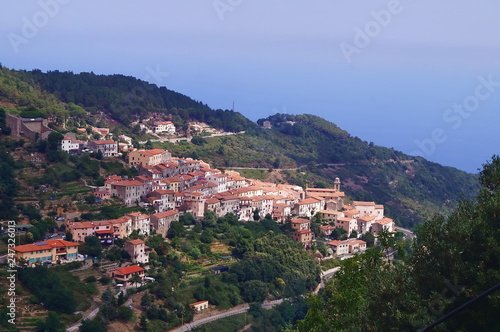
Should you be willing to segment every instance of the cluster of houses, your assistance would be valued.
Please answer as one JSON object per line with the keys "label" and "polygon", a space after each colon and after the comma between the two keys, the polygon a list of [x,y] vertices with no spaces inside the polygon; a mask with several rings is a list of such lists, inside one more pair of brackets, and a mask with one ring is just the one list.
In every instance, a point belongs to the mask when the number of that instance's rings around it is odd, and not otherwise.
{"label": "cluster of houses", "polygon": [[[18,258],[32,264],[59,261],[70,261],[77,258],[79,243],[84,242],[87,236],[96,236],[103,245],[113,245],[116,239],[127,239],[135,230],[136,234],[147,236],[154,232],[165,237],[172,222],[178,220],[180,215],[189,212],[196,218],[202,218],[207,210],[211,210],[219,218],[231,212],[244,222],[270,216],[278,223],[290,222],[292,229],[292,238],[309,248],[315,241],[314,234],[311,229],[311,217],[319,215],[323,225],[319,228],[324,237],[329,237],[336,228],[344,228],[350,237],[355,231],[358,236],[345,241],[331,241],[327,244],[334,254],[341,255],[364,251],[367,243],[356,238],[369,231],[376,237],[383,229],[392,233],[395,225],[393,220],[384,216],[384,206],[371,202],[355,201],[348,205],[344,204],[345,193],[341,191],[339,178],[335,179],[333,188],[309,188],[305,190],[299,186],[278,184],[243,178],[238,172],[212,169],[209,164],[199,160],[173,158],[169,152],[161,149],[136,150],[129,153],[129,164],[137,168],[140,175],[132,178],[126,178],[114,175],[107,178],[103,187],[92,187],[95,198],[106,199],[118,196],[127,206],[138,205],[149,208],[155,213],[147,214],[138,212],[132,213],[110,220],[76,222],[67,221],[67,229],[72,235],[73,242],[62,240],[52,240],[39,243],[18,246],[14,249]],[[142,240],[131,240],[126,242],[124,249],[130,254],[133,263],[147,264],[149,260],[149,249]]]}
{"label": "cluster of houses", "polygon": [[[377,236],[382,229],[392,232],[395,224],[392,219],[384,217],[384,207],[373,202],[354,201],[351,205],[344,205],[345,193],[341,191],[339,178],[335,179],[333,188],[308,188],[304,191],[300,186],[278,184],[242,177],[238,172],[213,169],[206,163],[200,160],[186,159],[176,159],[167,151],[160,149],[136,150],[129,153],[129,164],[137,168],[139,175],[132,178],[126,178],[114,175],[105,179],[105,185],[101,187],[93,187],[93,194],[100,199],[120,198],[127,206],[138,205],[156,211],[150,215],[129,215],[113,220],[69,224],[68,229],[73,233],[73,238],[79,241],[92,234],[99,234],[103,241],[108,241],[112,236],[124,238],[136,229],[140,234],[147,235],[154,231],[165,236],[172,221],[178,219],[179,215],[189,212],[196,218],[202,218],[207,210],[211,210],[218,218],[232,212],[241,222],[249,221],[269,215],[278,223],[283,223],[292,219],[293,237],[308,247],[313,243],[314,239],[308,219],[319,214],[324,224],[320,230],[325,236],[329,236],[335,228],[344,228],[349,236],[355,231],[360,236],[368,231]],[[301,219],[303,224],[298,223]]]}
{"label": "cluster of houses", "polygon": [[[61,142],[61,149],[69,153],[93,152],[96,153],[101,152],[104,157],[114,157],[120,155],[120,153],[135,150],[132,146],[132,138],[125,135],[119,135],[116,141],[114,140],[109,128],[103,128],[91,127],[91,134],[98,134],[99,140],[78,140],[75,133],[66,133]],[[150,132],[159,135],[163,134],[172,135],[176,133],[175,125],[170,121],[152,121],[149,125],[144,128]],[[77,133],[87,136],[88,132],[86,128],[77,128]]]}

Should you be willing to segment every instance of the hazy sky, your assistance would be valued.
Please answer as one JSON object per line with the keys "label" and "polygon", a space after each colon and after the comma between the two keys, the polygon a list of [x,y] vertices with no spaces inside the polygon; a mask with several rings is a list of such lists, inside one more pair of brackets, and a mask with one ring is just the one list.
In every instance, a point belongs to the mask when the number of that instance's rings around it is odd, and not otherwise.
{"label": "hazy sky", "polygon": [[214,108],[231,108],[234,100],[235,109],[254,121],[278,112],[317,114],[364,140],[425,157],[443,164],[474,172],[494,154],[499,154],[500,89],[500,2],[493,0],[462,1],[458,0],[344,1],[250,0],[151,1],[42,0],[38,1],[4,1],[0,15],[0,62],[9,68],[26,69],[89,71],[99,74],[119,73],[134,76],[185,94]]}

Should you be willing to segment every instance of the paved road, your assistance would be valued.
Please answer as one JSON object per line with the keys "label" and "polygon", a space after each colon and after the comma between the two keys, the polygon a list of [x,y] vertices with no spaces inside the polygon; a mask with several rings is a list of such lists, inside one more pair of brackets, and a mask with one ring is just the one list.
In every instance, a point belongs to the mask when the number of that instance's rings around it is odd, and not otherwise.
{"label": "paved road", "polygon": [[330,269],[321,273],[321,282],[313,292],[313,294],[317,294],[321,288],[324,288],[325,284],[325,282],[332,278],[332,277],[336,272],[340,270],[340,267],[337,267]]}
{"label": "paved road", "polygon": [[99,311],[100,307],[98,305],[98,307],[88,314],[88,315],[83,317],[80,322],[73,326],[65,330],[68,332],[77,331],[82,324],[81,322],[86,319],[92,319],[96,316]]}
{"label": "paved road", "polygon": [[[179,327],[169,331],[172,332],[182,332],[189,331],[196,327],[219,319],[238,314],[245,312],[249,310],[249,304],[244,304],[244,305],[207,317],[197,320]],[[341,267],[337,267],[332,269],[325,271],[321,273],[321,282],[315,292],[319,291],[319,289],[324,287],[324,282],[330,279]],[[287,299],[279,299],[277,300],[269,301],[265,301],[261,304],[263,308],[268,309],[280,304]]]}
{"label": "paved road", "polygon": [[236,308],[230,309],[224,312],[208,317],[203,318],[184,325],[169,331],[172,332],[180,332],[189,331],[198,326],[223,318],[238,314],[243,313],[249,310],[249,304],[245,304],[241,306]]}
{"label": "paved road", "polygon": [[405,238],[413,239],[415,236],[415,234],[410,230],[403,228],[399,227],[395,227],[395,230],[403,232],[405,236]]}
{"label": "paved road", "polygon": [[[166,142],[177,143],[181,141],[186,141],[190,142],[192,138],[193,137],[180,137],[176,138],[168,138],[152,139],[149,141],[154,142]],[[214,137],[227,136],[232,135],[243,134],[246,132],[244,131],[240,131],[242,132],[235,133],[231,132],[218,134],[214,134],[207,136],[202,136],[205,138]],[[141,141],[138,143],[143,144],[144,144],[148,141]]]}

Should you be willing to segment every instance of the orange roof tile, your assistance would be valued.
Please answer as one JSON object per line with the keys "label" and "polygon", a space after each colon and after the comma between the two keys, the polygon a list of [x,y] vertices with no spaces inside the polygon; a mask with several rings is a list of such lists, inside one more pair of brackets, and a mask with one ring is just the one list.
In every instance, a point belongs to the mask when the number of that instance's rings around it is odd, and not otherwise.
{"label": "orange roof tile", "polygon": [[169,211],[153,214],[156,218],[163,218],[176,215],[177,214],[179,214],[179,211],[177,210],[169,210]]}
{"label": "orange roof tile", "polygon": [[27,244],[14,247],[13,250],[17,251],[18,252],[29,252],[41,250],[50,250],[53,248],[60,248],[77,246],[81,245],[79,243],[71,242],[63,240],[59,240],[57,239],[55,240],[49,240],[41,242],[39,242],[31,244]]}
{"label": "orange roof tile", "polygon": [[136,245],[144,244],[145,242],[143,240],[139,239],[133,239],[135,240],[126,241],[129,243]]}
{"label": "orange roof tile", "polygon": [[353,201],[353,205],[356,206],[375,206],[375,202],[371,202],[359,201]]}
{"label": "orange roof tile", "polygon": [[144,271],[144,268],[141,267],[137,265],[132,265],[127,267],[121,268],[114,270],[114,272],[119,272],[117,273],[125,275],[133,273]]}

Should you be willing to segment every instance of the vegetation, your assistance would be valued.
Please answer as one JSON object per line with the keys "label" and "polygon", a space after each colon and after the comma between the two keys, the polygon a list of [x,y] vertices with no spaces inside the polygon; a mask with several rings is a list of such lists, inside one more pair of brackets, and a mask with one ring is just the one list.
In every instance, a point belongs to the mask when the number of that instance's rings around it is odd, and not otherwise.
{"label": "vegetation", "polygon": [[[419,226],[412,248],[414,254],[406,256],[404,250],[399,250],[400,260],[395,265],[387,264],[380,251],[374,248],[354,258],[342,261],[341,269],[327,285],[323,293],[309,299],[310,309],[305,319],[298,324],[298,331],[415,331],[424,327],[495,285],[500,281],[500,263],[498,259],[500,250],[500,231],[498,227],[500,202],[500,158],[496,156],[486,164],[480,174],[481,191],[475,201],[463,201],[449,217],[438,216]],[[492,294],[475,303],[435,328],[436,331],[479,331],[498,330],[500,326],[496,314],[500,308],[497,294]],[[383,248],[394,246],[395,239],[381,237]]]}
{"label": "vegetation", "polygon": [[23,269],[19,270],[19,277],[21,281],[36,297],[39,303],[43,303],[47,309],[60,313],[72,314],[75,311],[85,309],[91,305],[88,296],[96,292],[95,285],[91,284],[85,284],[63,269],[49,268],[42,266],[35,266],[37,267]]}
{"label": "vegetation", "polygon": [[[133,78],[120,75],[101,75],[53,71],[44,73],[39,70],[27,71],[17,71],[1,67],[0,101],[5,101],[17,106],[5,110],[10,113],[23,114],[39,112],[50,120],[53,127],[61,132],[76,131],[76,127],[84,127],[106,125],[103,119],[107,114],[120,123],[111,128],[115,134],[127,133],[137,140],[144,136],[138,123],[154,115],[171,119],[179,130],[187,134],[189,121],[202,121],[215,128],[235,132],[245,130],[247,134],[218,137],[202,137],[202,133],[197,133],[192,143],[147,143],[151,146],[168,148],[174,155],[199,158],[209,162],[215,167],[243,167],[271,169],[283,169],[281,180],[303,186],[331,187],[334,179],[339,176],[343,183],[343,188],[349,196],[357,200],[374,201],[385,205],[386,214],[396,220],[401,226],[411,227],[430,218],[435,213],[450,213],[462,198],[472,199],[478,190],[476,176],[448,167],[444,167],[419,157],[413,157],[392,149],[377,146],[350,135],[335,125],[316,116],[307,114],[299,115],[277,114],[258,120],[259,125],[265,120],[271,121],[272,130],[262,130],[240,114],[232,111],[214,110],[181,94]],[[46,152],[50,160],[61,162],[56,168],[47,168],[39,184],[46,183],[57,187],[61,182],[77,180],[83,175],[98,182],[100,170],[99,166],[110,174],[118,170],[124,175],[128,172],[118,164],[113,165],[83,156],[80,161],[69,157],[70,167],[64,167],[68,157],[48,150],[50,141],[38,143],[38,150]],[[265,178],[268,172],[260,170],[254,177]],[[2,125],[2,114],[0,110],[0,128]],[[127,128],[133,122],[131,129]]]}

